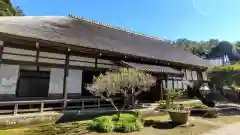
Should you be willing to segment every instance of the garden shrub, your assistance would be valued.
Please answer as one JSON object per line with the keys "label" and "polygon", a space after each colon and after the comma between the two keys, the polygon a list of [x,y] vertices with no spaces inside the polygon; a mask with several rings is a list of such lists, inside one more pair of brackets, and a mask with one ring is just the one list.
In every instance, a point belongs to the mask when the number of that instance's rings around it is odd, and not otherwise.
{"label": "garden shrub", "polygon": [[203,104],[201,105],[197,105],[192,108],[197,109],[207,109],[209,107]]}
{"label": "garden shrub", "polygon": [[140,120],[132,121],[130,122],[126,120],[121,121],[117,122],[116,121],[115,131],[118,132],[129,132],[140,131],[143,127],[143,125]]}
{"label": "garden shrub", "polygon": [[141,114],[136,113],[135,115],[131,114],[121,114],[119,120],[116,118],[118,118],[117,115],[107,116],[102,116],[94,119],[91,125],[91,129],[98,132],[114,132],[112,131],[119,132],[132,132],[141,130],[143,127],[143,122],[141,116],[138,116]]}
{"label": "garden shrub", "polygon": [[108,116],[104,116],[96,118],[95,118],[91,124],[91,128],[89,128],[98,132],[112,132],[114,128],[114,124],[112,120],[112,117]]}

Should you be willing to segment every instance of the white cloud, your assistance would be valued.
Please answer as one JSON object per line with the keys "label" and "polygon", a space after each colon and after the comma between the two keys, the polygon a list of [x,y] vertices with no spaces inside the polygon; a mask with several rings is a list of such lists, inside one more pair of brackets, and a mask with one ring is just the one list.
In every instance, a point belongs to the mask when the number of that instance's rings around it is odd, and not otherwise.
{"label": "white cloud", "polygon": [[192,0],[192,2],[193,6],[198,13],[205,17],[209,15],[200,8],[198,6],[196,2],[196,0]]}

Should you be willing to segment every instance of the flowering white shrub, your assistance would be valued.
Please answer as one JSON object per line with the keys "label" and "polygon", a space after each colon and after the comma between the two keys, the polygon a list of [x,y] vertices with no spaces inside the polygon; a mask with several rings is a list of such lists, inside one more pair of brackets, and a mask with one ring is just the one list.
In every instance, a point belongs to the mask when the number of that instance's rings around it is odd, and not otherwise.
{"label": "flowering white shrub", "polygon": [[[122,95],[126,99],[131,96],[135,96],[141,93],[141,92],[150,90],[151,87],[155,85],[156,81],[155,77],[154,77],[147,73],[143,71],[137,69],[131,68],[121,68],[115,71],[107,72],[105,74],[101,74],[97,77],[94,77],[93,84],[87,85],[87,90],[89,90],[93,95],[98,96],[107,101],[111,102],[114,108],[118,111],[117,107],[115,106],[113,101],[112,98],[114,95],[118,94]],[[125,101],[124,106],[127,105]],[[128,94],[131,93],[130,95]]]}

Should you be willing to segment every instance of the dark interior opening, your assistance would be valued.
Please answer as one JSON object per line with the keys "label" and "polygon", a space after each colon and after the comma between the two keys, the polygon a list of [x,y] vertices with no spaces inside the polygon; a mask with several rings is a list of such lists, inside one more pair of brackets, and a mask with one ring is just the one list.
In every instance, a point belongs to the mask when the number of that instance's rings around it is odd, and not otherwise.
{"label": "dark interior opening", "polygon": [[38,71],[24,70],[20,70],[20,73],[17,86],[16,95],[18,97],[48,97],[49,85],[50,76],[50,72],[48,71]]}
{"label": "dark interior opening", "polygon": [[159,78],[156,82],[156,84],[152,87],[151,87],[149,91],[143,92],[139,95],[137,96],[137,100],[140,100],[144,102],[154,102],[159,100],[163,98],[163,94],[165,94],[161,92],[163,92],[163,85],[162,81],[165,81],[163,80],[159,80]]}
{"label": "dark interior opening", "polygon": [[83,84],[82,89],[82,96],[92,96],[92,94],[87,90],[86,89],[86,85],[88,84],[92,84],[93,82],[93,77],[96,76],[100,75],[101,72],[99,71],[83,71],[83,78],[82,76],[83,80],[82,86]]}

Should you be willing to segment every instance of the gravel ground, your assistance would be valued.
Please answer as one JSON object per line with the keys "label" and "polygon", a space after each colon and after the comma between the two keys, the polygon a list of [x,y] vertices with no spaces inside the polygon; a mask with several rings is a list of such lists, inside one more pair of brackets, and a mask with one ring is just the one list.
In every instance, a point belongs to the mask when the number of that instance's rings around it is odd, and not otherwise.
{"label": "gravel ground", "polygon": [[218,129],[214,130],[210,132],[201,134],[202,135],[240,135],[240,129],[239,131],[240,126],[240,122],[238,123],[226,125]]}

